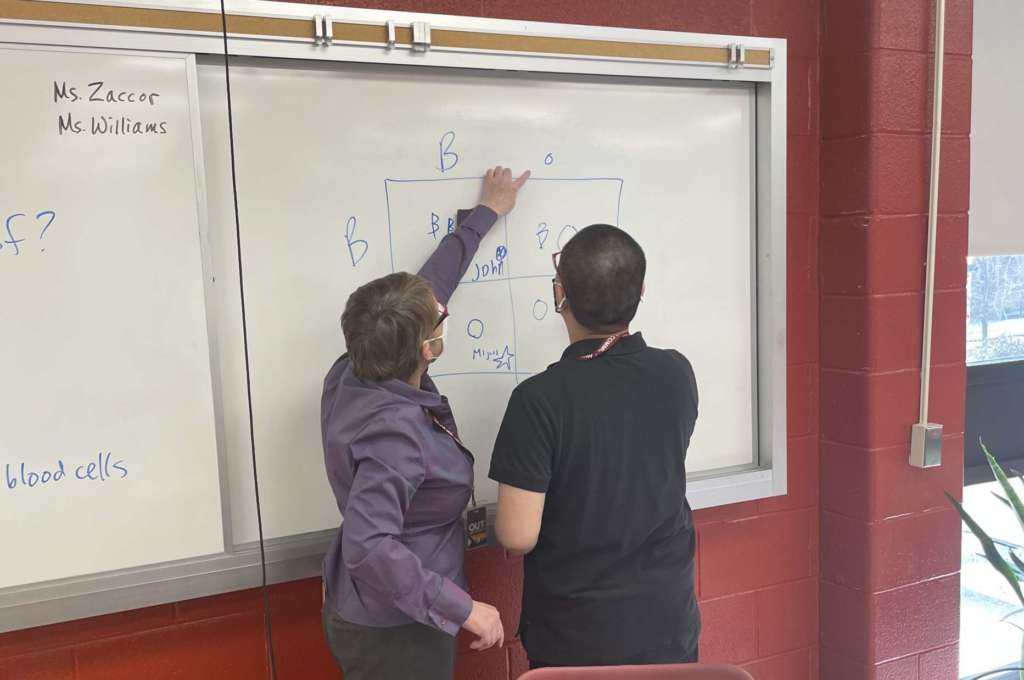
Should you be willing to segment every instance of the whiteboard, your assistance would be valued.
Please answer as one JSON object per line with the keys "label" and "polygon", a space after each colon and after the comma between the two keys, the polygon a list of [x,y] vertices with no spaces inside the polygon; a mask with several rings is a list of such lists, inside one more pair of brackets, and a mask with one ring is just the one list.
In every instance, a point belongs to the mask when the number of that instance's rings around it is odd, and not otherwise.
{"label": "whiteboard", "polygon": [[[475,196],[472,186],[487,165],[499,162],[536,171],[516,213],[498,225],[481,252],[480,265],[504,248],[501,267],[464,286],[451,310],[463,326],[437,370],[476,453],[479,498],[494,499],[485,475],[493,432],[510,387],[558,356],[567,340],[547,310],[548,251],[568,224],[614,220],[637,236],[651,258],[649,293],[636,323],[653,344],[681,349],[695,360],[704,406],[691,456],[688,495],[695,509],[786,493],[785,350],[786,43],[781,39],[695,34],[334,8],[334,42],[297,40],[318,10],[315,5],[235,0],[233,14],[277,19],[259,24],[276,34],[229,36],[235,75],[243,217],[241,251],[235,240],[222,58],[223,36],[206,30],[188,1],[159,3],[182,27],[168,32],[122,3],[55,15],[42,2],[0,15],[1,73],[17,75],[0,140],[15,162],[0,172],[0,245],[23,264],[0,270],[10,359],[0,369],[4,398],[0,408],[0,514],[17,556],[0,567],[0,632],[255,586],[316,575],[339,518],[324,478],[317,414],[322,373],[343,348],[336,318],[354,286],[399,264],[414,268],[434,245],[415,241],[436,212],[438,228]],[[147,140],[147,153],[125,153],[125,140],[96,149],[85,138],[54,146],[54,95],[45,56],[15,63],[12,52],[62,53],[60,78],[95,77],[129,84],[105,115],[132,117],[137,72],[146,72],[144,88],[161,92],[159,122],[173,123],[165,140]],[[8,493],[4,462],[41,461],[70,447],[103,439],[111,458],[73,464],[87,477],[125,464],[114,452],[130,447],[129,488],[104,475],[97,485],[33,485],[33,497]],[[342,39],[350,23],[383,26],[428,21],[439,41],[428,49]],[[556,37],[548,53],[444,47],[440,36],[450,30],[480,39]],[[269,543],[258,546],[244,334],[253,338],[254,433]],[[737,58],[729,44],[769,57],[766,65],[676,60],[680,47]],[[57,253],[56,230],[71,213],[92,239],[72,230],[63,236],[77,256]],[[24,267],[31,245],[53,261]],[[31,213],[17,202],[41,197],[51,205]],[[671,46],[670,59],[652,59],[647,46]],[[636,47],[641,60],[617,53],[617,41]],[[207,60],[199,93],[192,59]],[[275,335],[268,325],[280,319],[295,326]],[[239,261],[249,303],[242,312]],[[187,120],[191,135],[178,135],[177,125]],[[540,254],[522,251],[534,237]]]}
{"label": "whiteboard", "polygon": [[8,539],[0,574],[0,588],[223,552],[224,537],[200,242],[201,168],[196,162],[195,75],[192,57],[0,48],[6,102],[0,144],[8,161],[0,165],[0,286],[4,292],[3,333],[8,359],[0,370],[0,533]]}
{"label": "whiteboard", "polygon": [[[496,486],[486,478],[494,437],[514,385],[557,359],[568,342],[563,324],[551,308],[551,253],[578,228],[597,222],[617,224],[636,236],[648,255],[647,292],[634,325],[653,346],[679,349],[694,362],[701,393],[701,415],[687,461],[691,473],[755,464],[752,260],[754,256],[754,85],[303,63],[235,60],[231,72],[241,237],[256,449],[265,534],[270,539],[337,527],[340,517],[325,477],[318,408],[323,377],[344,348],[338,319],[350,292],[362,283],[395,270],[417,270],[443,235],[458,208],[475,205],[483,170],[496,163],[535,171],[514,212],[492,229],[451,304],[451,333],[444,356],[431,369],[439,387],[451,400],[464,439],[476,455],[476,495],[481,502],[495,500]],[[252,473],[244,409],[225,410],[234,542],[255,541],[257,528],[251,501]],[[223,65],[199,66],[206,168],[211,186],[230,186]],[[229,192],[211,192],[211,232],[233,231]],[[225,392],[244,395],[244,366],[221,368]],[[237,252],[227,238],[212,254],[215,269],[229,270]],[[236,327],[217,340],[219,354],[239,355],[240,330]]]}

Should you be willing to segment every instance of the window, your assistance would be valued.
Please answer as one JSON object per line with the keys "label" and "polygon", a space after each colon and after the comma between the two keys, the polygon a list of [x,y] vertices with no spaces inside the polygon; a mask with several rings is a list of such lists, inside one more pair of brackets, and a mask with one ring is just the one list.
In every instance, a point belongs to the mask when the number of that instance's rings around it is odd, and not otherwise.
{"label": "window", "polygon": [[1024,360],[1024,255],[1007,256],[968,257],[967,307],[967,364],[991,363]]}

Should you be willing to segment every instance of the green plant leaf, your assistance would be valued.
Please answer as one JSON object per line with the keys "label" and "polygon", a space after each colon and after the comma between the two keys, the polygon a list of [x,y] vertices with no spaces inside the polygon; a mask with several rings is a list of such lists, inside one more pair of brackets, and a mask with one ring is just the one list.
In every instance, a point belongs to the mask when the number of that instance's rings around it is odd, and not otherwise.
{"label": "green plant leaf", "polygon": [[1021,560],[1011,548],[1010,551],[1010,556],[1013,563],[1016,567],[1018,581],[1024,581],[1024,561]]}
{"label": "green plant leaf", "polygon": [[1024,609],[1018,608],[1000,618],[1000,622],[1013,626],[1024,633],[1024,627],[1023,627],[1013,619],[1024,611]]}
{"label": "green plant leaf", "polygon": [[983,441],[979,441],[980,445],[996,478],[1002,487],[1008,501],[1012,505],[1022,531],[1024,531],[1024,504],[1010,482],[1002,468],[986,447]]}
{"label": "green plant leaf", "polygon": [[981,543],[986,558],[989,562],[1004,578],[1010,584],[1022,605],[1024,605],[1024,595],[1014,571],[998,551],[993,541],[988,535],[966,511],[959,502],[948,493],[945,493],[947,497],[957,510],[964,522]]}
{"label": "green plant leaf", "polygon": [[1009,620],[1013,617],[1024,612],[1024,608],[1018,608],[1001,617],[999,621],[1004,622],[1013,623]]}
{"label": "green plant leaf", "polygon": [[1011,469],[1011,474],[1024,485],[1024,474],[1017,470]]}

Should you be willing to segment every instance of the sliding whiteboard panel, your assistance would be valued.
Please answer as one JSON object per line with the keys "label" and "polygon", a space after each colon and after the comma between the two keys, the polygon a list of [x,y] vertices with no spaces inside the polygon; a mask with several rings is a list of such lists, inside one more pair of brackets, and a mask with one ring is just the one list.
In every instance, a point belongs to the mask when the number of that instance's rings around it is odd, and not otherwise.
{"label": "sliding whiteboard panel", "polygon": [[200,244],[201,185],[196,160],[194,63],[191,57],[0,48],[0,63],[6,102],[0,144],[6,161],[0,167],[0,290],[4,290],[3,336],[7,360],[0,371],[0,531],[7,544],[0,568],[0,588],[223,552],[224,536]]}
{"label": "sliding whiteboard panel", "polygon": [[[679,349],[693,361],[701,393],[701,414],[687,462],[691,474],[755,465],[753,279],[755,90],[753,85],[407,68],[232,60],[231,83],[256,452],[266,537],[280,537],[336,527],[340,518],[324,474],[319,415],[322,378],[344,347],[338,320],[348,295],[360,284],[395,270],[416,271],[452,224],[457,209],[475,205],[484,169],[497,163],[534,172],[514,211],[489,234],[451,303],[450,337],[444,357],[431,368],[440,389],[450,398],[465,441],[475,453],[478,501],[494,501],[497,489],[486,477],[497,428],[514,385],[558,359],[568,341],[563,324],[551,307],[551,256],[577,229],[596,222],[617,224],[635,236],[648,255],[647,292],[634,326],[654,346]],[[199,66],[207,169],[212,185],[228,186],[228,147],[223,65]],[[241,423],[228,423],[234,538],[239,544],[257,538],[255,515],[244,509],[252,487],[249,442]],[[230,194],[218,191],[210,205],[212,231],[232,231]],[[226,268],[236,252],[227,244],[212,256]],[[227,381],[242,379],[233,368]]]}
{"label": "sliding whiteboard panel", "polygon": [[1021,221],[1024,198],[1020,189],[1020,171],[1019,160],[1024,152],[1024,128],[1020,125],[1024,112],[1024,85],[1017,72],[1020,62],[1018,40],[1024,29],[1024,4],[1017,0],[980,0],[973,5],[973,39],[971,105],[971,135],[969,256],[1024,255],[1024,226]]}

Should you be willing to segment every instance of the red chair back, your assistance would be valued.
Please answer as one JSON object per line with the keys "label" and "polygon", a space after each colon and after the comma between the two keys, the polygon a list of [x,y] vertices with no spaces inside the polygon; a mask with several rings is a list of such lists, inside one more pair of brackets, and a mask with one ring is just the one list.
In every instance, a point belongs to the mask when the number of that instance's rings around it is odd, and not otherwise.
{"label": "red chair back", "polygon": [[754,680],[747,672],[733,666],[690,664],[676,665],[613,666],[586,668],[546,668],[534,670],[520,676],[519,680]]}

